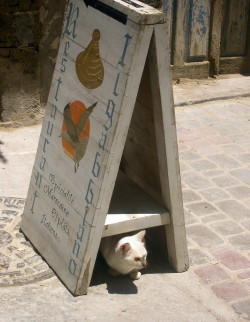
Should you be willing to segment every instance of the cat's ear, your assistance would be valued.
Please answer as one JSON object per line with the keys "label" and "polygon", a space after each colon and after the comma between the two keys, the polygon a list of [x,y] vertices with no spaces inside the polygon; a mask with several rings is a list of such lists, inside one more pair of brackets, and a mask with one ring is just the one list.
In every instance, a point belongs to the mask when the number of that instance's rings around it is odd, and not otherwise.
{"label": "cat's ear", "polygon": [[125,243],[120,246],[120,250],[122,254],[122,255],[126,255],[126,254],[131,248],[130,244],[129,243]]}
{"label": "cat's ear", "polygon": [[141,231],[135,235],[135,236],[137,240],[142,241],[145,235],[146,231],[144,230]]}

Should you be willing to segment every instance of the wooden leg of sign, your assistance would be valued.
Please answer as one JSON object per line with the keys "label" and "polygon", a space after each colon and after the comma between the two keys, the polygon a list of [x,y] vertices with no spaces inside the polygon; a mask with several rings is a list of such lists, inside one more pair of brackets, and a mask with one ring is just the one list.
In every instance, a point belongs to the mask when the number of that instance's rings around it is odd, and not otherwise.
{"label": "wooden leg of sign", "polygon": [[170,224],[166,225],[166,233],[168,254],[170,263],[177,272],[181,272],[187,270],[188,266],[188,260],[184,219],[179,165],[178,158],[178,151],[176,134],[175,119],[171,78],[171,72],[169,58],[169,51],[167,47],[166,34],[166,24],[154,25],[154,31],[151,42],[148,60],[149,65],[155,127],[160,176],[163,202],[165,207],[170,211]]}

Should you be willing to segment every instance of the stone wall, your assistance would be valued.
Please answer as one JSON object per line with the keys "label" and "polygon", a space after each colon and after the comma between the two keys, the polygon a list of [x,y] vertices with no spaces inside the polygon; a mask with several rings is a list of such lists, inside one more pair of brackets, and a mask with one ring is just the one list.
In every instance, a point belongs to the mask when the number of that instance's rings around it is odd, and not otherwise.
{"label": "stone wall", "polygon": [[40,106],[39,65],[39,53],[40,31],[39,16],[40,0],[9,0],[0,2],[0,64],[1,68],[0,81],[0,119],[5,125],[9,123],[13,125],[26,124],[32,124],[41,117]]}
{"label": "stone wall", "polygon": [[[16,126],[34,124],[42,119],[50,87],[59,44],[65,8],[67,0],[9,0],[0,2],[0,63],[1,67],[0,84],[0,125],[5,126],[12,125]],[[162,0],[143,0],[153,6],[158,7],[162,4]]]}
{"label": "stone wall", "polygon": [[43,106],[47,103],[47,99],[51,83],[54,67],[56,61],[57,53],[59,45],[61,32],[63,21],[64,13],[66,5],[66,0],[54,1],[56,0],[43,0],[41,4],[40,11],[41,32],[40,49],[40,73],[41,95],[41,105]]}
{"label": "stone wall", "polygon": [[[33,124],[41,120],[47,100],[57,54],[65,8],[67,0],[0,0],[0,64],[1,68],[0,79],[0,126],[12,125],[16,126]],[[220,73],[246,73],[250,71],[250,16],[249,12],[250,0],[222,0],[179,1],[171,0],[144,0],[142,1],[160,9],[162,5],[167,15],[169,27],[168,37],[171,54],[172,70],[174,79],[183,78],[203,78]],[[239,27],[232,29],[232,25]],[[230,39],[235,39],[234,43]]]}

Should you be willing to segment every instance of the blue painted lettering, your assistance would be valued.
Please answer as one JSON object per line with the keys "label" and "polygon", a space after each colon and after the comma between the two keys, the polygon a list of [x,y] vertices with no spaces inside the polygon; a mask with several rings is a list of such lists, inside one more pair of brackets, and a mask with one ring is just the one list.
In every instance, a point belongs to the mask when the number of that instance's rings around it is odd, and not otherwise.
{"label": "blue painted lettering", "polygon": [[65,72],[66,68],[66,65],[65,65],[68,60],[69,59],[63,58],[62,58],[60,71],[63,72]]}
{"label": "blue painted lettering", "polygon": [[92,179],[90,179],[89,182],[87,192],[85,198],[85,199],[88,204],[92,204],[93,199],[94,195],[94,193],[91,187],[93,183],[94,183]]}
{"label": "blue painted lettering", "polygon": [[75,4],[71,3],[69,5],[69,12],[66,18],[66,22],[67,21],[64,33],[65,34],[68,36],[70,36],[72,35],[73,40],[77,35],[75,31],[76,27],[76,23],[79,15],[79,7],[75,6]]}
{"label": "blue painted lettering", "polygon": [[124,63],[124,61],[127,51],[128,47],[133,37],[134,36],[129,36],[131,35],[127,34],[124,36],[125,40],[125,44],[123,50],[122,56],[121,56],[117,65],[117,66],[120,65],[123,67],[127,64]]}
{"label": "blue painted lettering", "polygon": [[102,132],[101,136],[102,134],[102,136],[99,142],[99,146],[103,151],[104,149],[106,144],[107,136],[107,135]]}
{"label": "blue painted lettering", "polygon": [[46,158],[42,156],[42,160],[40,162],[40,170],[44,171],[45,170]]}
{"label": "blue painted lettering", "polygon": [[34,209],[35,201],[38,196],[37,191],[35,191],[34,194],[32,204],[31,209],[30,209],[32,214],[34,214]]}
{"label": "blue painted lettering", "polygon": [[69,264],[68,269],[70,273],[70,274],[75,275],[76,271],[77,264],[76,264],[75,260],[71,258]]}
{"label": "blue painted lettering", "polygon": [[114,89],[113,91],[113,95],[115,96],[117,96],[120,95],[116,92],[119,79],[120,75],[120,73],[118,73],[117,76]]}
{"label": "blue painted lettering", "polygon": [[58,101],[58,97],[57,97],[59,89],[60,86],[62,82],[61,78],[60,76],[57,80],[57,82],[58,82],[55,96],[55,100]]}
{"label": "blue painted lettering", "polygon": [[69,55],[67,54],[69,54],[67,50],[70,48],[70,44],[68,40],[67,42],[66,40],[64,50],[64,55],[67,56]]}
{"label": "blue painted lettering", "polygon": [[73,250],[73,254],[78,258],[79,255],[80,245],[75,239]]}
{"label": "blue painted lettering", "polygon": [[101,155],[100,154],[97,150],[96,154],[95,159],[92,170],[92,173],[94,177],[98,177],[100,171],[100,167],[101,167],[98,161],[97,162],[97,158]]}
{"label": "blue painted lettering", "polygon": [[77,234],[77,239],[80,240],[81,243],[83,241],[84,227],[80,225],[79,224],[79,228]]}
{"label": "blue painted lettering", "polygon": [[46,153],[46,145],[50,143],[46,137],[44,140],[43,152]]}
{"label": "blue painted lettering", "polygon": [[49,121],[48,120],[47,134],[51,137],[52,136],[53,128],[53,123]]}
{"label": "blue painted lettering", "polygon": [[40,189],[41,186],[42,176],[38,171],[37,174],[35,175],[36,183],[36,187],[37,185]]}
{"label": "blue painted lettering", "polygon": [[57,110],[57,106],[53,104],[52,107],[50,115],[52,119],[55,119],[56,114]]}
{"label": "blue painted lettering", "polygon": [[105,113],[108,117],[108,119],[104,125],[105,130],[107,131],[111,128],[112,124],[112,120],[115,107],[115,104],[113,100],[109,100],[108,103],[106,111],[106,113]]}

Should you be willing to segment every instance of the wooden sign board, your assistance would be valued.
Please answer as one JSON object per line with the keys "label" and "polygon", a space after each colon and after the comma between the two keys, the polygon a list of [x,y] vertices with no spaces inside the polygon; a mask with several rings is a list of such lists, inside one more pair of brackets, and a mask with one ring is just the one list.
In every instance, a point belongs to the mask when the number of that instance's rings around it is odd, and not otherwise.
{"label": "wooden sign board", "polygon": [[[171,82],[169,71],[170,66],[167,58],[165,16],[160,12],[138,1],[108,0],[72,0],[68,2],[59,50],[51,87],[26,203],[21,225],[21,229],[72,293],[77,295],[87,293],[101,237],[123,232],[154,226],[166,225],[169,256],[171,262],[178,272],[187,269],[187,256],[181,196]],[[138,102],[138,92],[146,60],[151,62],[149,68],[151,83],[147,80],[144,84],[151,84],[150,88],[154,110],[149,106],[150,113],[154,113],[155,131],[152,125],[152,136],[156,142],[150,141],[159,162],[153,169],[158,173],[160,204],[147,195],[146,199],[144,190],[150,190],[150,180],[143,180],[139,169],[133,172],[133,162],[137,168],[141,160],[130,155],[135,147],[126,140],[134,108],[137,115],[148,115],[140,109],[147,95],[141,95],[142,103]],[[124,170],[135,183],[130,186],[128,177],[121,174],[116,184],[121,185],[116,191],[124,191],[122,197],[129,193],[141,204],[139,211],[117,210],[121,205],[121,197],[110,207],[110,202],[124,149]],[[146,148],[146,143],[140,140],[148,135],[140,133],[132,133],[140,144]],[[142,117],[141,130],[145,121]]]}

